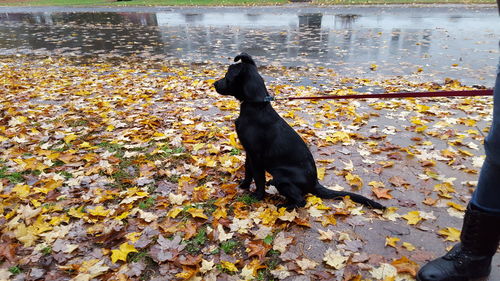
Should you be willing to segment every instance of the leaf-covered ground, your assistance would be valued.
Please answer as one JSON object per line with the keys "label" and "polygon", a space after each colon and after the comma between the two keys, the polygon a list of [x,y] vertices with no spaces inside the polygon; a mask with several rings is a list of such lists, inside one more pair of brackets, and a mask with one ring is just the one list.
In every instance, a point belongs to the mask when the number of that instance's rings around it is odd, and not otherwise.
{"label": "leaf-covered ground", "polygon": [[[1,226],[0,279],[28,280],[301,280],[300,276],[314,280],[412,280],[420,264],[440,254],[458,240],[461,218],[483,160],[482,141],[491,118],[491,97],[424,99],[325,101],[316,102],[279,100],[273,105],[308,143],[316,159],[321,182],[331,188],[358,192],[375,199],[390,207],[384,212],[370,210],[349,201],[322,200],[310,195],[306,207],[290,212],[274,207],[282,199],[271,186],[264,201],[256,202],[246,192],[235,188],[243,175],[244,152],[238,142],[232,122],[238,116],[239,104],[233,98],[219,96],[211,86],[215,79],[222,77],[227,66],[216,64],[185,65],[171,61],[159,62],[132,59],[101,62],[20,56],[0,58],[0,220]],[[418,84],[400,79],[374,80],[346,77],[326,68],[267,66],[260,69],[267,81],[269,90],[278,97],[316,95],[319,87],[331,95],[379,92],[469,89],[455,80]],[[309,85],[300,85],[296,81],[308,76]]]}

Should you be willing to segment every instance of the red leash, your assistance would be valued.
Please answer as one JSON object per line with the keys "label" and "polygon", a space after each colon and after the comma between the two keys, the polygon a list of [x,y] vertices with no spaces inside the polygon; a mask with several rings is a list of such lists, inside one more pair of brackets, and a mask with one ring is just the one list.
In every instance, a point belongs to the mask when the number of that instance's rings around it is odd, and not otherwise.
{"label": "red leash", "polygon": [[464,96],[493,96],[493,89],[485,89],[483,90],[474,90],[452,91],[421,92],[400,92],[396,93],[376,94],[345,95],[333,96],[320,96],[298,97],[288,97],[283,99],[293,100],[306,99],[314,100],[325,99],[351,99],[374,98],[391,98],[430,97],[441,97]]}

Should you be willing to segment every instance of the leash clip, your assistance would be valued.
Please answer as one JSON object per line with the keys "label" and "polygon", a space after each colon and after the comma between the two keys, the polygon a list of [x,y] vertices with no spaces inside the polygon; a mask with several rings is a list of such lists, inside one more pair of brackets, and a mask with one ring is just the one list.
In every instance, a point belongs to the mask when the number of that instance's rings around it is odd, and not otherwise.
{"label": "leash clip", "polygon": [[264,102],[268,102],[273,101],[275,100],[273,96],[267,96],[264,98]]}

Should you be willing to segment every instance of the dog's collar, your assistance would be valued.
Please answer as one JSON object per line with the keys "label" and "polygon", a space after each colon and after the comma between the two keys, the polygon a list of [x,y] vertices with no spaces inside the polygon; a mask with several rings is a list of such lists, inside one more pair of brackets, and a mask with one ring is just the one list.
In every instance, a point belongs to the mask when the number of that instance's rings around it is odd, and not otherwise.
{"label": "dog's collar", "polygon": [[268,96],[264,97],[264,99],[259,101],[260,100],[245,100],[242,102],[255,103],[265,103],[270,102],[275,100],[273,96]]}
{"label": "dog's collar", "polygon": [[264,102],[267,102],[274,101],[274,97],[272,96],[267,96],[264,98]]}

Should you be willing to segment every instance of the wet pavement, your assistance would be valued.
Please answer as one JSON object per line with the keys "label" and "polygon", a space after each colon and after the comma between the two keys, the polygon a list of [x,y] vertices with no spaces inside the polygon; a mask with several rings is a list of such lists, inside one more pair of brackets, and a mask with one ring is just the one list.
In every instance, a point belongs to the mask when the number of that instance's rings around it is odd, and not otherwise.
{"label": "wet pavement", "polygon": [[178,8],[146,8],[130,7],[116,8],[4,7],[0,9],[0,54],[31,54],[75,56],[84,55],[95,55],[103,57],[136,55],[150,58],[156,56],[160,59],[180,59],[187,62],[213,61],[227,63],[229,58],[242,51],[248,52],[259,59],[263,65],[298,66],[318,66],[332,68],[346,76],[366,77],[407,76],[413,79],[440,81],[447,77],[458,79],[466,84],[493,85],[493,77],[498,55],[498,39],[500,35],[497,11],[494,6],[420,6],[314,7],[293,5],[282,7],[263,7],[235,8],[228,7]]}

